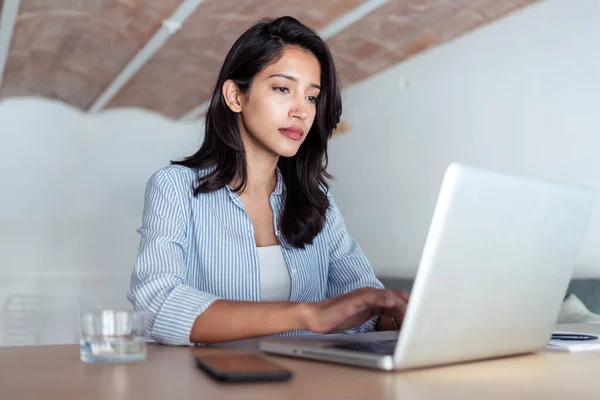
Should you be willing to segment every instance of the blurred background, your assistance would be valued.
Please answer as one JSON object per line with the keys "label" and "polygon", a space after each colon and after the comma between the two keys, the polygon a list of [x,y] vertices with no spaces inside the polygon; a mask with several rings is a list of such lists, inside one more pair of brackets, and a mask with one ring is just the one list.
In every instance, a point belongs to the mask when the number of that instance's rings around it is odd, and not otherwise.
{"label": "blurred background", "polygon": [[[330,144],[330,171],[336,176],[331,188],[350,231],[367,253],[378,275],[391,286],[409,286],[417,266],[444,170],[450,162],[456,161],[508,172],[600,189],[600,94],[600,2],[593,0],[157,0],[0,0],[0,345],[66,343],[79,340],[73,318],[79,306],[131,308],[125,297],[137,250],[145,184],[154,171],[196,150],[202,140],[206,102],[223,60],[236,38],[259,18],[291,15],[317,30],[330,45],[344,85],[344,118]],[[600,216],[595,213],[576,270],[574,285],[588,307],[600,310]]]}

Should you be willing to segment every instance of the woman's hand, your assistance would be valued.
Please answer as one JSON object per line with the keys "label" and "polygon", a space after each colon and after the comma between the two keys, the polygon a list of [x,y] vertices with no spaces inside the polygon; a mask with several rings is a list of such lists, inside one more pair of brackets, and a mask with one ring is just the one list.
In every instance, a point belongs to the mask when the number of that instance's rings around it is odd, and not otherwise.
{"label": "woman's hand", "polygon": [[400,311],[395,314],[391,316],[388,315],[380,317],[375,328],[378,331],[394,330],[398,330],[401,328],[404,317],[406,313],[406,309],[410,298],[410,293],[406,291],[400,290],[393,290],[389,289],[392,291],[400,298],[403,300],[404,304]]}
{"label": "woman's hand", "polygon": [[345,330],[359,326],[375,316],[385,316],[389,318],[403,316],[406,310],[407,298],[407,292],[372,288],[362,288],[344,295],[315,303],[305,303],[303,315],[304,324],[308,330],[317,333],[328,333],[334,330]]}

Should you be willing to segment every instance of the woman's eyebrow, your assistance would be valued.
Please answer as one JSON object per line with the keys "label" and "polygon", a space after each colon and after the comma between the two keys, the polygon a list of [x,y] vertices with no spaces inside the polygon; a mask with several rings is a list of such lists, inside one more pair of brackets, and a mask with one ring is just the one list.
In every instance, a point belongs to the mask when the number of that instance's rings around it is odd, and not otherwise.
{"label": "woman's eyebrow", "polygon": [[[279,73],[278,74],[274,74],[269,76],[268,79],[275,77],[278,77],[290,80],[296,82],[298,82],[298,78],[295,77],[287,74]],[[315,83],[311,83],[310,86],[320,90],[321,88],[321,86]]]}

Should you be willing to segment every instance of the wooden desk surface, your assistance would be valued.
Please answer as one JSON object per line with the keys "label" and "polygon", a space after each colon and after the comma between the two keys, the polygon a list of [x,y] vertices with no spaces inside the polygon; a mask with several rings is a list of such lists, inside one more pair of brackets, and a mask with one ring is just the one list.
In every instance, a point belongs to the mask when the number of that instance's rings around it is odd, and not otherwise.
{"label": "wooden desk surface", "polygon": [[[216,383],[196,369],[193,357],[200,354],[235,351],[230,349],[150,346],[147,360],[138,364],[120,365],[85,364],[79,360],[79,345],[11,347],[0,348],[0,398],[9,400],[18,399],[89,399],[133,400],[218,399],[279,399],[437,399],[444,398],[511,399],[598,399],[600,395],[600,351],[594,352],[571,353],[544,351],[537,354],[406,372],[383,372],[331,364],[278,357],[269,357],[294,371],[295,377],[287,383],[231,384]],[[558,329],[600,333],[600,325],[562,325]]]}

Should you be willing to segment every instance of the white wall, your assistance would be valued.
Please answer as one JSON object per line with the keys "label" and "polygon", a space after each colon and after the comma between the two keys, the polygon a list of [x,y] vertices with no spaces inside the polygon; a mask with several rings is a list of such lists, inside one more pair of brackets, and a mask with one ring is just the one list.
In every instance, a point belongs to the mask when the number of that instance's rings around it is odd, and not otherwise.
{"label": "white wall", "polygon": [[[414,276],[445,167],[453,160],[504,171],[584,185],[600,190],[600,2],[596,0],[546,0],[444,46],[420,55],[346,91],[343,118],[354,127],[351,132],[333,140],[330,153],[331,171],[337,178],[331,189],[346,218],[349,229],[366,252],[380,275],[407,277]],[[600,209],[593,219],[576,271],[577,277],[600,276]],[[408,88],[402,91],[403,84],[408,78]]]}
{"label": "white wall", "polygon": [[[79,298],[87,305],[110,307],[130,307],[125,297],[139,242],[136,230],[140,225],[145,184],[154,171],[168,164],[170,160],[187,155],[196,150],[200,142],[202,130],[198,123],[184,123],[171,121],[156,114],[134,109],[111,110],[91,116],[58,102],[35,98],[12,98],[0,102],[0,169],[2,176],[0,187],[0,315],[8,295],[52,295],[50,308],[71,303],[60,300],[56,296]],[[54,342],[50,327],[46,325],[41,342]],[[11,310],[27,307],[20,297],[11,301]]]}

